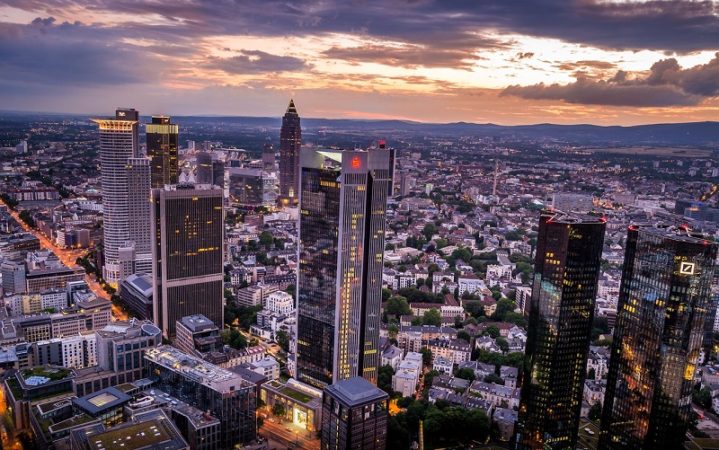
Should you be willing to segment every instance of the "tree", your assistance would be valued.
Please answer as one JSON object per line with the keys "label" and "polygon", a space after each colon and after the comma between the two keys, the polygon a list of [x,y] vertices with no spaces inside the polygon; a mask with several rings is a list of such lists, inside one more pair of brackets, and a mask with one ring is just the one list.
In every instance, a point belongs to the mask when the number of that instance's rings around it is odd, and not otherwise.
{"label": "tree", "polygon": [[497,326],[493,325],[490,325],[485,329],[484,334],[489,336],[495,339],[500,335],[500,332]]}
{"label": "tree", "polygon": [[496,309],[493,315],[492,314],[492,319],[495,320],[504,321],[507,313],[513,312],[516,307],[516,305],[513,301],[506,299],[497,300]]}
{"label": "tree", "polygon": [[280,402],[275,402],[272,408],[272,412],[274,416],[278,417],[283,418],[286,416],[286,409],[284,405]]}
{"label": "tree", "polygon": [[454,377],[460,378],[471,381],[474,381],[476,377],[474,371],[470,368],[461,368],[456,371],[454,375],[456,376]]}
{"label": "tree", "polygon": [[271,233],[267,231],[263,231],[259,236],[259,244],[267,248],[271,248],[274,243],[274,239]]}
{"label": "tree", "polygon": [[397,295],[390,297],[387,301],[384,306],[384,312],[389,315],[399,316],[404,315],[408,315],[412,312],[409,304],[406,298],[402,296]]}
{"label": "tree", "polygon": [[464,340],[469,343],[471,339],[470,334],[463,330],[461,330],[457,332],[457,339],[461,339]]}
{"label": "tree", "polygon": [[588,371],[587,375],[587,379],[591,380],[595,380],[596,378],[596,372],[594,368],[590,368]]}
{"label": "tree", "polygon": [[601,402],[597,401],[591,406],[588,414],[588,418],[593,421],[598,420],[601,416],[602,410],[602,406]]}
{"label": "tree", "polygon": [[705,408],[711,408],[712,401],[711,390],[706,387],[699,390],[695,390],[692,396],[694,402]]}
{"label": "tree", "polygon": [[382,290],[382,301],[385,302],[390,299],[392,295],[392,291],[390,289],[384,288]]}
{"label": "tree", "polygon": [[498,336],[495,340],[495,341],[497,345],[502,351],[506,353],[509,349],[509,345],[506,339],[500,336]]}
{"label": "tree", "polygon": [[436,226],[434,225],[435,224],[430,222],[426,224],[425,225],[422,231],[422,233],[427,241],[431,240],[433,235],[436,234],[437,230]]}
{"label": "tree", "polygon": [[504,317],[504,321],[507,322],[512,323],[520,327],[525,328],[527,327],[527,321],[523,314],[514,312],[515,311],[511,311],[506,313]]}
{"label": "tree", "polygon": [[275,337],[278,344],[285,352],[289,352],[289,336],[287,332],[283,330],[278,330]]}
{"label": "tree", "polygon": [[433,308],[424,313],[422,324],[427,325],[441,326],[442,321],[441,316],[438,310]]}
{"label": "tree", "polygon": [[228,345],[235,349],[241,349],[247,347],[247,340],[238,330],[233,328],[234,329],[226,329],[221,332],[221,336],[224,344]]}
{"label": "tree", "polygon": [[391,396],[395,393],[392,388],[392,377],[395,372],[393,368],[389,365],[384,365],[379,368],[378,373],[377,386],[386,392]]}
{"label": "tree", "polygon": [[485,376],[483,380],[485,382],[490,383],[494,383],[504,385],[504,380],[494,373]]}
{"label": "tree", "polygon": [[396,339],[399,331],[399,327],[394,323],[388,325],[388,336],[390,340]]}
{"label": "tree", "polygon": [[431,363],[432,357],[432,352],[427,348],[423,348],[419,351],[422,355],[423,363],[426,367],[427,366]]}

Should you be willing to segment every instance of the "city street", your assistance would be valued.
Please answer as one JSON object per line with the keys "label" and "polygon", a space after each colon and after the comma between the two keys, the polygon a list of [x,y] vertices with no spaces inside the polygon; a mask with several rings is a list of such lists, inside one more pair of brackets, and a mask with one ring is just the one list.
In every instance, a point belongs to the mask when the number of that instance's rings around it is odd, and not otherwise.
{"label": "city street", "polygon": [[[30,227],[21,220],[17,211],[13,211],[8,207],[9,213],[21,226],[25,231],[34,235],[39,240],[41,247],[52,251],[62,263],[69,267],[77,267],[76,262],[77,258],[85,255],[84,250],[72,249],[63,249],[58,247],[49,239],[37,230]],[[109,301],[109,297],[99,282],[90,274],[85,274],[85,280],[91,290],[98,298],[102,298]],[[119,308],[112,304],[112,315],[115,320],[128,320],[129,317]],[[7,206],[1,199],[0,202]]]}
{"label": "city street", "polygon": [[[269,448],[283,449],[287,447],[295,449],[301,449],[320,450],[320,440],[315,438],[315,434],[302,429],[290,422],[276,423],[266,419],[260,429],[258,434],[263,437],[268,438],[271,444]],[[273,440],[282,446],[272,445]]]}

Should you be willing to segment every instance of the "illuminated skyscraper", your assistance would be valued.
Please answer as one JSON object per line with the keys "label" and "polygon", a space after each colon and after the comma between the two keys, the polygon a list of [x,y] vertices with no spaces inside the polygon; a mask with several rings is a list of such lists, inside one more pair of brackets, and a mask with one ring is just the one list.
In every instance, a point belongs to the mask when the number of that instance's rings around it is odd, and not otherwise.
{"label": "illuminated skyscraper", "polygon": [[99,126],[99,130],[102,198],[103,202],[103,235],[104,257],[103,277],[110,283],[116,285],[122,278],[122,274],[128,270],[124,270],[120,261],[120,248],[127,246],[130,239],[129,221],[130,213],[127,164],[128,158],[139,157],[138,128],[139,113],[134,109],[117,108],[115,118],[103,119],[92,119]]}
{"label": "illuminated skyscraper", "polygon": [[223,191],[216,187],[197,188],[190,185],[167,185],[161,189],[152,189],[152,222],[154,227],[153,236],[154,319],[166,338],[174,339],[176,321],[185,316],[202,314],[221,327],[223,326],[223,242],[224,232]]}
{"label": "illuminated skyscraper", "polygon": [[280,139],[280,159],[279,163],[280,175],[280,199],[285,204],[296,204],[298,201],[298,188],[300,173],[301,126],[300,117],[292,99],[282,120],[282,125]]}
{"label": "illuminated skyscraper", "polygon": [[151,123],[146,124],[147,156],[151,159],[152,188],[160,188],[167,184],[176,184],[178,181],[178,138],[179,128],[177,124],[172,124],[170,118],[166,116],[153,116]]}
{"label": "illuminated skyscraper", "polygon": [[695,371],[701,349],[705,318],[712,303],[710,290],[717,253],[717,244],[681,229],[644,226],[629,226],[621,287],[603,410],[599,449],[682,449],[687,427],[692,415],[692,395]]}
{"label": "illuminated skyscraper", "polygon": [[586,373],[587,356],[590,341],[605,230],[605,220],[594,217],[573,215],[545,210],[540,217],[532,295],[530,307],[528,332],[516,440],[518,449],[575,449]]}
{"label": "illuminated skyscraper", "polygon": [[[129,158],[127,162],[128,182],[129,213],[128,221],[129,233],[129,239],[134,247],[134,266],[132,272],[151,273],[152,267],[151,232],[152,228],[150,217],[151,204],[150,203],[151,183],[150,160],[144,157],[139,158]],[[130,274],[125,274],[122,278],[126,278]]]}
{"label": "illuminated skyscraper", "polygon": [[311,150],[303,151],[301,164],[300,217],[300,238],[297,292],[298,312],[297,371],[299,380],[322,388],[337,381],[360,376],[376,384],[379,361],[378,350],[386,204],[389,179],[389,153],[378,149],[366,151]]}

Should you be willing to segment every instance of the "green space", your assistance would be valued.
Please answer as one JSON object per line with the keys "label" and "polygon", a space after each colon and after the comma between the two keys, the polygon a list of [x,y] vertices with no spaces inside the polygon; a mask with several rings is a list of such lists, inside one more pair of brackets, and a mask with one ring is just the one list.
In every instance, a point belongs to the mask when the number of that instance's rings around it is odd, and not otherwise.
{"label": "green space", "polygon": [[286,386],[279,390],[283,394],[293,399],[303,403],[306,403],[314,399],[314,397],[296,390]]}
{"label": "green space", "polygon": [[107,449],[120,448],[120,443],[126,443],[126,448],[141,448],[156,445],[171,439],[171,437],[162,425],[154,422],[146,422],[118,429],[93,436],[90,440],[97,443],[95,448],[103,448]]}
{"label": "green space", "polygon": [[23,370],[22,373],[23,379],[27,380],[26,379],[32,376],[39,376],[48,378],[52,381],[56,381],[61,380],[65,378],[70,374],[70,370],[62,368],[53,368],[35,367],[37,368]]}

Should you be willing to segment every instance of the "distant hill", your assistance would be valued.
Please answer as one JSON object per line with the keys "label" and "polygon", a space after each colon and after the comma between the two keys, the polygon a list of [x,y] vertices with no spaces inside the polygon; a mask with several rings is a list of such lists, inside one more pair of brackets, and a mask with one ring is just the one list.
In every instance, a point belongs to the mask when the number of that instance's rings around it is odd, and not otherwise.
{"label": "distant hill", "polygon": [[[342,119],[302,118],[303,129],[310,133],[324,132],[367,133],[382,134],[389,138],[393,135],[473,136],[523,140],[546,140],[585,145],[634,145],[695,146],[719,149],[719,122],[698,122],[655,124],[635,126],[601,126],[585,124],[573,125],[540,124],[532,125],[510,126],[491,124],[478,124],[462,122],[439,124],[397,120],[364,120]],[[279,129],[281,122],[280,117],[206,116],[173,116],[174,120],[180,124],[194,124],[223,125],[229,128],[248,129]],[[81,120],[90,116],[86,115],[13,112],[0,112],[0,122],[10,119],[72,118]],[[150,119],[143,117],[143,121]]]}

